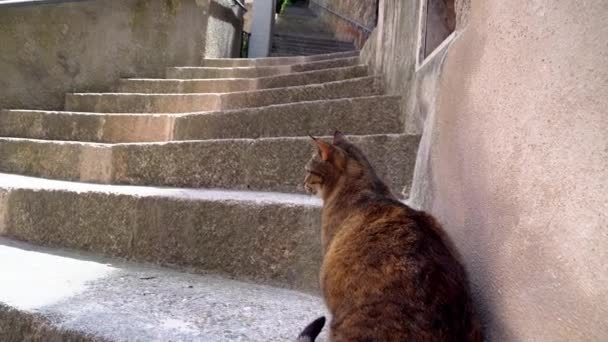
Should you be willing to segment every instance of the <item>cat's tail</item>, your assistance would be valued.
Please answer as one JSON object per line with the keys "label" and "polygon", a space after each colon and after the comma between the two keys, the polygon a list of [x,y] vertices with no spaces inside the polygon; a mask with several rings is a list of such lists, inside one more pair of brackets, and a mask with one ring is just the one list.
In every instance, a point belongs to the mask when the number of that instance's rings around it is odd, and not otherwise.
{"label": "cat's tail", "polygon": [[324,316],[321,316],[309,324],[300,334],[295,342],[314,342],[316,338],[320,333],[324,325],[326,320]]}

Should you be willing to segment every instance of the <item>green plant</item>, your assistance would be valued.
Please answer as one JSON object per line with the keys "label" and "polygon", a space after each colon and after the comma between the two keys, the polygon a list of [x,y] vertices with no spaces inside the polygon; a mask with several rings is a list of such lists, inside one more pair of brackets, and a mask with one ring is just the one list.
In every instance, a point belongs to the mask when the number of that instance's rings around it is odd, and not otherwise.
{"label": "green plant", "polygon": [[292,5],[292,0],[283,0],[280,11],[281,14],[285,12],[286,8],[291,5]]}

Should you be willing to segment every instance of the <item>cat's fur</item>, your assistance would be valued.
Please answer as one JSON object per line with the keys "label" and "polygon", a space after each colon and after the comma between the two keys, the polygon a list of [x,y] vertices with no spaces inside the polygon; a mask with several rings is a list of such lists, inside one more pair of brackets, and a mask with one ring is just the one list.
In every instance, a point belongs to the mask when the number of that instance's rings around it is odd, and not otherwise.
{"label": "cat's fur", "polygon": [[320,276],[320,282],[325,301],[332,316],[330,327],[330,342],[377,341],[482,341],[481,329],[472,306],[466,273],[448,237],[433,217],[421,211],[414,210],[399,201],[377,175],[364,154],[337,131],[332,144],[313,138],[318,150],[306,166],[305,188],[321,196],[324,202],[322,214],[322,239],[324,258]]}

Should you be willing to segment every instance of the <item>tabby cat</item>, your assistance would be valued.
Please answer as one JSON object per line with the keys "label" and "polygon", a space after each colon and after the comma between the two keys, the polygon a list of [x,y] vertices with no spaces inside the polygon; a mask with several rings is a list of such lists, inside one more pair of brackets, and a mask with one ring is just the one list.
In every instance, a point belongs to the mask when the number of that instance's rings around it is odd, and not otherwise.
{"label": "tabby cat", "polygon": [[306,166],[305,188],[323,199],[321,232],[324,258],[320,274],[320,283],[326,304],[332,316],[330,327],[330,342],[379,341],[482,341],[482,333],[473,308],[466,273],[448,237],[434,218],[424,212],[415,210],[400,202],[378,176],[361,150],[347,140],[340,132],[336,132],[332,144],[311,136],[318,149]]}

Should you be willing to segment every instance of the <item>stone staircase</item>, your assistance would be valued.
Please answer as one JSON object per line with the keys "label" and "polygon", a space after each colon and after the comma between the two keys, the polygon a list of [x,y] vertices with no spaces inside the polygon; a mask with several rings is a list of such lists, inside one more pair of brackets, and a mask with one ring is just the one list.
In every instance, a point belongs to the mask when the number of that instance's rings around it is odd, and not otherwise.
{"label": "stone staircase", "polygon": [[321,202],[303,192],[304,165],[313,151],[308,134],[327,137],[338,127],[368,153],[380,174],[397,193],[410,185],[419,136],[403,135],[398,97],[384,95],[379,77],[371,76],[354,51],[311,56],[250,59],[209,59],[200,67],[168,67],[165,79],[121,79],[115,94],[67,93],[64,111],[2,110],[0,118],[0,341],[14,341],[25,337],[43,340],[178,341],[291,341],[307,323],[325,312],[322,301],[317,295],[317,279],[321,256],[319,236]]}
{"label": "stone staircase", "polygon": [[285,12],[277,16],[272,43],[271,56],[285,56],[312,55],[351,51],[355,49],[354,45],[350,42],[339,41],[335,39],[331,32],[310,9],[302,5],[295,4],[286,8]]}

